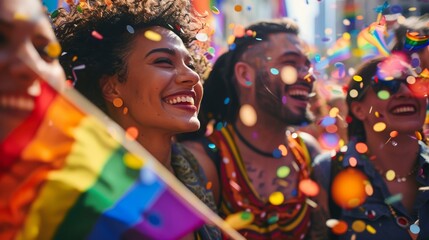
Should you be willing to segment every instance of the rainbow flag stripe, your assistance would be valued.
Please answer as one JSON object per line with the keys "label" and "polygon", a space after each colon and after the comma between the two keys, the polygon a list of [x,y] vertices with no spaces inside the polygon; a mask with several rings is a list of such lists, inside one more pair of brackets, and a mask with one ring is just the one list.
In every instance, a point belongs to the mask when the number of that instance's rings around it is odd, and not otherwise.
{"label": "rainbow flag stripe", "polygon": [[357,44],[361,53],[361,58],[368,59],[378,55],[384,56],[388,56],[391,54],[389,50],[385,41],[384,36],[385,26],[381,25],[376,22],[374,22],[367,27],[360,31],[357,37]]}
{"label": "rainbow flag stripe", "polygon": [[404,48],[408,51],[418,51],[423,48],[429,45],[429,36],[415,34],[408,32],[406,34],[405,44],[404,42]]}
{"label": "rainbow flag stripe", "polygon": [[351,46],[350,39],[347,39],[343,37],[339,37],[333,45],[329,50],[330,50],[328,54],[329,64],[333,64],[337,62],[346,60],[350,58],[351,56]]}
{"label": "rainbow flag stripe", "polygon": [[204,224],[202,216],[191,206],[182,199],[161,179],[148,160],[130,152],[122,145],[119,136],[114,137],[114,126],[110,130],[95,117],[82,112],[63,96],[46,84],[42,84],[42,98],[37,100],[39,108],[24,124],[27,128],[18,128],[0,147],[0,153],[5,153],[0,160],[0,184],[3,188],[0,192],[0,239],[120,239],[125,237],[132,239],[177,239],[190,233]]}

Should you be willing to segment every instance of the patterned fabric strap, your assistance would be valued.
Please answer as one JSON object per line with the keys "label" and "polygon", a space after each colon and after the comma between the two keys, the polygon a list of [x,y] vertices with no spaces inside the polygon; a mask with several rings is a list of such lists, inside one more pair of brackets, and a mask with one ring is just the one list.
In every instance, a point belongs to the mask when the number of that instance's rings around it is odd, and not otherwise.
{"label": "patterned fabric strap", "polygon": [[[250,179],[248,179],[243,161],[233,138],[234,132],[232,127],[228,126],[210,136],[210,140],[215,143],[221,156],[222,161],[221,166],[221,177],[223,189],[221,207],[221,213],[225,216],[243,211],[250,211],[254,214],[255,218],[252,223],[239,231],[248,239],[296,239],[296,236],[305,236],[308,229],[309,221],[309,207],[305,201],[306,197],[298,190],[297,196],[280,205],[273,205],[259,199],[258,195],[253,188]],[[290,148],[300,169],[299,179],[304,179],[309,177],[308,163],[309,161],[309,154],[305,152],[307,147],[301,145],[304,143],[298,138],[291,138],[289,141]]]}

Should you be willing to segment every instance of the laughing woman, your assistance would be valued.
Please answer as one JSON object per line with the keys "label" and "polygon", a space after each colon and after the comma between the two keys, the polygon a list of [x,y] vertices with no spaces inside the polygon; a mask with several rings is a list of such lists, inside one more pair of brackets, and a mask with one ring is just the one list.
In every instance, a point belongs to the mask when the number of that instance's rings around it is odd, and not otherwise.
{"label": "laughing woman", "polygon": [[[60,58],[60,62],[77,89],[125,129],[135,128],[138,133],[136,140],[141,144],[208,206],[215,210],[212,192],[205,188],[207,181],[195,159],[189,158],[184,148],[176,144],[172,146],[172,138],[175,134],[194,131],[201,127],[197,117],[203,92],[199,74],[205,67],[205,60],[190,55],[205,50],[193,40],[195,35],[206,27],[199,16],[193,13],[189,1],[182,0],[158,1],[127,1],[117,0],[115,1],[91,1],[69,6],[70,9],[60,9],[54,20],[56,34],[63,48],[64,53]],[[203,239],[216,239],[221,236],[218,230],[206,226],[198,232]]]}
{"label": "laughing woman", "polygon": [[[394,240],[417,239],[429,239],[429,165],[429,149],[423,141],[421,132],[425,117],[427,92],[422,91],[428,80],[417,76],[402,57],[393,56],[385,59],[377,59],[367,62],[358,70],[348,86],[347,104],[351,121],[348,127],[349,144],[331,157],[320,155],[315,160],[314,174],[324,188],[319,197],[319,206],[323,216],[339,220],[339,224],[333,227],[331,237],[321,237],[317,239],[390,239]],[[322,197],[330,191],[329,197]],[[318,222],[325,225],[325,221]],[[355,184],[353,189],[351,183]]]}

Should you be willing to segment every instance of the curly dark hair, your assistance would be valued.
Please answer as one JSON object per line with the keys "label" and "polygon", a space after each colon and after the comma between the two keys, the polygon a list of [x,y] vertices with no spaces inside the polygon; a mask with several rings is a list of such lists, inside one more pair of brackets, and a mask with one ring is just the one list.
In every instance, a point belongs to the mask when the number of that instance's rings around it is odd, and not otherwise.
{"label": "curly dark hair", "polygon": [[[204,17],[193,9],[189,0],[108,0],[104,1],[94,0],[87,0],[86,2],[75,5],[70,5],[70,9],[60,8],[51,15],[56,35],[60,42],[63,52],[59,59],[69,79],[73,79],[75,88],[102,110],[107,111],[100,87],[100,81],[103,76],[110,76],[117,75],[120,81],[126,81],[127,67],[125,59],[131,50],[130,47],[139,32],[153,26],[159,26],[171,30],[181,38],[184,44],[189,50],[196,64],[196,70],[202,77],[207,70],[208,62],[204,54],[209,43],[196,41],[195,35],[208,27],[203,21]],[[81,70],[75,71],[76,67]]]}

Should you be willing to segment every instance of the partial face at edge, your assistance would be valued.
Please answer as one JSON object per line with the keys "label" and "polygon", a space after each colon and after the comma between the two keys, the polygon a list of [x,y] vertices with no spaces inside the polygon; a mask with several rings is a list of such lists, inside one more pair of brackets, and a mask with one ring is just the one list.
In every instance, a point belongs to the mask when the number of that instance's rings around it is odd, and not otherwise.
{"label": "partial face at edge", "polygon": [[389,98],[384,100],[379,97],[372,87],[370,87],[363,98],[360,102],[355,102],[351,105],[351,109],[355,115],[362,121],[367,130],[371,131],[373,133],[379,133],[373,129],[378,124],[385,124],[386,128],[381,131],[381,134],[386,133],[388,134],[392,131],[398,131],[399,133],[408,134],[414,137],[414,133],[422,129],[424,123],[426,112],[426,98],[414,96],[413,92],[404,84],[401,83],[396,93],[392,94]]}
{"label": "partial face at edge", "polygon": [[3,139],[10,131],[18,126],[27,118],[34,108],[34,100],[37,94],[29,94],[28,90],[32,85],[36,90],[39,85],[39,81],[43,79],[47,80],[59,87],[64,84],[65,78],[63,71],[56,58],[47,53],[46,48],[50,44],[58,46],[51,26],[38,0],[16,0],[12,1],[0,1],[0,130],[0,139]]}

